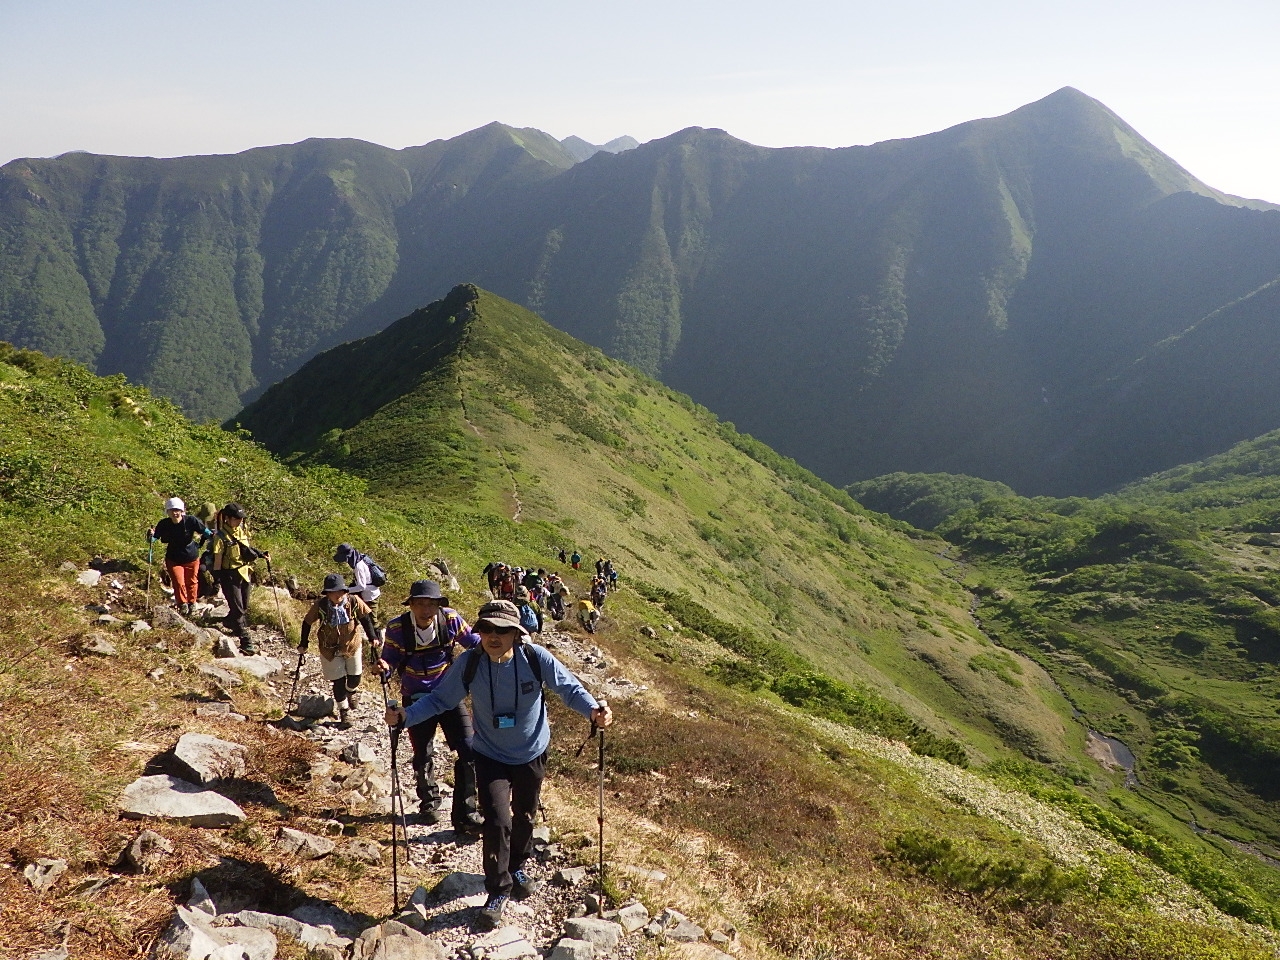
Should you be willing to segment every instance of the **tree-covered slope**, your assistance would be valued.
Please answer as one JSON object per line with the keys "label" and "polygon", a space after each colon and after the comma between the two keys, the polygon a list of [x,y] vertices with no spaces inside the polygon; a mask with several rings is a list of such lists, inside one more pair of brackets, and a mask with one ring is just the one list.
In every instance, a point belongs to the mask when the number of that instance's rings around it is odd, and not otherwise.
{"label": "tree-covered slope", "polygon": [[416,231],[468,204],[467,197],[551,174],[573,162],[554,140],[536,131],[517,131],[494,124],[456,138],[398,152],[355,140],[313,140],[226,156],[162,160],[70,154],[53,160],[17,160],[0,169],[0,338],[86,363],[103,373],[121,372],[173,399],[193,416],[223,418],[241,407],[243,395],[280,378],[318,350],[340,340],[343,329],[389,291]]}

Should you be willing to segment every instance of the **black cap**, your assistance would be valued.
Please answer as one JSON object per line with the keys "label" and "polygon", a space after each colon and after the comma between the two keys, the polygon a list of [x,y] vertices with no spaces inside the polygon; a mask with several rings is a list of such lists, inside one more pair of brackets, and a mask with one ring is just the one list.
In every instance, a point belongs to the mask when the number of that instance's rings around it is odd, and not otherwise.
{"label": "black cap", "polygon": [[428,580],[417,580],[411,584],[409,596],[401,605],[408,605],[412,599],[422,598],[438,600],[446,607],[449,602],[448,597],[443,594],[438,583]]}
{"label": "black cap", "polygon": [[221,511],[224,516],[243,520],[246,516],[246,512],[243,506],[237,502],[232,501],[226,504]]}
{"label": "black cap", "polygon": [[343,563],[350,561],[355,551],[352,545],[344,543],[337,546],[332,559],[336,562]]}
{"label": "black cap", "polygon": [[343,575],[339,573],[332,573],[325,576],[321,591],[322,593],[339,592],[349,592],[351,588],[346,584]]}

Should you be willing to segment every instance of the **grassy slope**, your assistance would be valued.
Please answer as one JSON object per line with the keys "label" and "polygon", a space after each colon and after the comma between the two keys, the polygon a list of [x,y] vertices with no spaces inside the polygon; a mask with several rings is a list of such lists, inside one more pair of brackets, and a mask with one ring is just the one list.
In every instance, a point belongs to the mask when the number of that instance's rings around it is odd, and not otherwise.
{"label": "grassy slope", "polygon": [[966,740],[980,757],[1000,753],[1003,738],[1040,757],[1065,764],[1080,752],[1083,732],[1066,721],[1070,710],[1033,664],[1013,661],[1003,670],[982,669],[992,652],[967,615],[968,596],[948,577],[951,565],[935,556],[940,543],[915,541],[672,391],[558,332],[527,311],[491,295],[461,286],[445,300],[390,327],[382,335],[332,350],[271,391],[239,418],[262,441],[285,455],[311,449],[312,458],[368,477],[373,490],[401,502],[407,495],[447,504],[460,496],[511,516],[518,497],[524,520],[542,522],[543,551],[514,559],[543,566],[556,544],[577,548],[589,559],[613,556],[626,578],[689,596],[717,617],[790,649],[839,680],[865,685],[898,702],[935,731]]}
{"label": "grassy slope", "polygon": [[[377,549],[398,583],[422,572],[427,557],[446,555],[463,578],[462,606],[477,602],[480,564],[489,556],[534,556],[552,532],[538,521],[515,524],[493,512],[480,485],[471,504],[418,506],[405,489],[370,498],[361,481],[330,471],[290,473],[236,436],[190,424],[143,390],[34,355],[5,352],[0,361],[0,687],[0,843],[16,867],[39,855],[66,856],[73,872],[48,898],[36,899],[14,871],[0,871],[0,942],[52,946],[47,927],[57,918],[70,918],[70,948],[107,958],[131,956],[159,930],[192,873],[236,869],[245,891],[282,910],[306,893],[332,899],[353,910],[376,912],[388,886],[387,873],[327,860],[298,869],[267,842],[276,822],[313,823],[330,801],[311,795],[298,775],[308,756],[294,741],[270,738],[256,725],[192,724],[190,702],[207,692],[191,671],[208,654],[183,651],[177,636],[163,655],[152,648],[157,637],[116,637],[121,657],[95,661],[76,652],[90,625],[81,607],[99,594],[76,587],[55,565],[97,553],[124,558],[125,616],[143,605],[141,529],[158,515],[162,496],[178,490],[190,500],[241,498],[280,569],[316,580],[335,541],[350,538]],[[875,738],[809,719],[708,679],[695,663],[711,646],[696,634],[682,637],[690,662],[638,642],[638,626],[663,616],[625,589],[611,601],[611,628],[599,638],[625,674],[651,684],[651,693],[630,704],[611,741],[610,856],[665,869],[675,878],[669,888],[639,891],[651,904],[696,904],[700,919],[738,924],[744,957],[896,957],[1251,958],[1271,955],[1259,933],[1234,927],[1164,876],[1017,792],[1005,793],[950,765],[916,757]],[[153,877],[122,877],[95,898],[74,891],[79,879],[103,875],[134,828],[116,821],[113,804],[120,788],[140,772],[146,753],[131,753],[126,742],[171,743],[182,728],[223,734],[251,745],[251,779],[269,782],[281,798],[279,808],[251,807],[252,827],[224,834],[164,827],[179,852]],[[553,755],[552,802],[558,828],[593,854],[595,778],[561,745]],[[235,695],[236,708],[260,719],[275,708],[267,691],[252,684]],[[357,829],[381,838],[384,825],[374,819]],[[708,426],[695,452],[706,452],[714,434]],[[572,470],[588,471],[588,461],[575,456]],[[509,413],[484,422],[495,431]]]}

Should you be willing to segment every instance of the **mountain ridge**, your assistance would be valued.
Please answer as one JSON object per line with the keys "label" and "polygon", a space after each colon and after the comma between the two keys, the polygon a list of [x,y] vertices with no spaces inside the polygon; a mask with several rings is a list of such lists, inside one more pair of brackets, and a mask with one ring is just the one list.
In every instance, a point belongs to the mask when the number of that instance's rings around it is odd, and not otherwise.
{"label": "mountain ridge", "polygon": [[[174,398],[198,417],[224,418],[324,347],[375,332],[467,279],[530,307],[567,332],[668,382],[838,484],[900,470],[984,476],[1028,493],[1095,493],[1215,451],[1280,422],[1280,397],[1265,388],[1222,405],[1180,377],[1191,366],[1207,381],[1229,382],[1237,367],[1276,350],[1277,333],[1263,322],[1238,326],[1250,339],[1231,346],[1195,336],[1155,348],[1280,277],[1280,209],[1228,197],[1199,182],[1095,99],[1065,88],[1003,116],[971,121],[922,137],[844,148],[758,148],[717,129],[694,128],[581,163],[548,134],[493,123],[454,138],[396,151],[354,141],[309,141],[227,157],[120,163],[83,154],[60,161],[13,161],[0,174],[0,336],[125,373]],[[1131,398],[1181,407],[1189,427],[1175,440]]]}

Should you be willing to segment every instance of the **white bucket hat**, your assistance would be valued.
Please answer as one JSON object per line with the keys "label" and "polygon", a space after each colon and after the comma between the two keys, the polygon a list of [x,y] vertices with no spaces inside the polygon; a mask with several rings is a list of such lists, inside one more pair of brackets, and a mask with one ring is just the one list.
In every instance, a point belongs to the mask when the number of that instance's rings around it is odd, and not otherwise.
{"label": "white bucket hat", "polygon": [[176,497],[172,497],[166,500],[164,509],[167,511],[176,509],[185,511],[186,509],[184,501]]}

